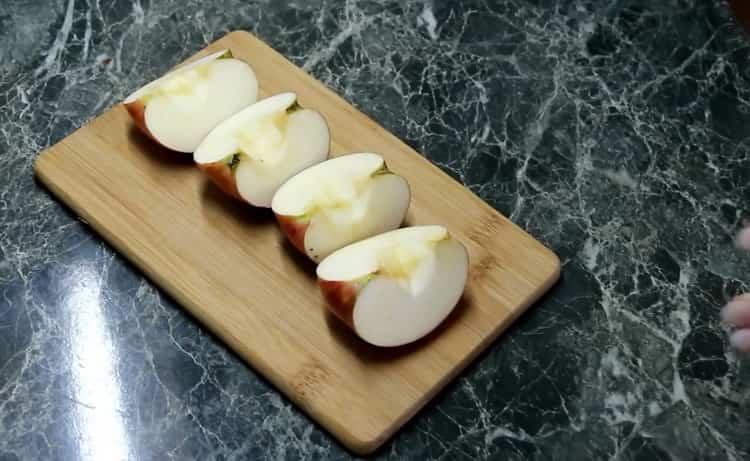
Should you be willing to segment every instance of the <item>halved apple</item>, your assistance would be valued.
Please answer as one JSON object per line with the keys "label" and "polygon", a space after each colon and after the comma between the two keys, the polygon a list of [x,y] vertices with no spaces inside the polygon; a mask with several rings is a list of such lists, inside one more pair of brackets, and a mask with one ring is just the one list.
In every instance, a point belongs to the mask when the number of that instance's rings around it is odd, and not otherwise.
{"label": "halved apple", "polygon": [[449,315],[462,295],[467,280],[469,263],[468,254],[463,244],[453,238],[444,226],[413,226],[392,231],[354,243],[336,251],[322,261],[317,268],[319,285],[331,311],[354,330],[359,337],[374,345],[387,347],[404,345],[425,336],[434,329]]}
{"label": "halved apple", "polygon": [[318,112],[300,107],[295,93],[282,93],[262,100],[246,108],[227,119],[210,132],[194,153],[194,161],[222,190],[255,206],[270,207],[273,195],[282,184],[295,174],[326,159],[329,151],[330,135],[326,121]]}
{"label": "halved apple", "polygon": [[316,262],[338,249],[359,240],[398,228],[403,221],[410,202],[410,191],[407,180],[389,171],[382,156],[372,153],[357,153],[331,159],[302,171],[283,184],[273,197],[272,208],[283,230],[294,246]]}
{"label": "halved apple", "polygon": [[191,153],[212,129],[223,120],[256,101],[258,89],[257,79],[252,69],[247,63],[233,58],[230,51],[223,50],[181,67],[146,85],[128,96],[123,103],[140,130],[159,144],[178,152]]}

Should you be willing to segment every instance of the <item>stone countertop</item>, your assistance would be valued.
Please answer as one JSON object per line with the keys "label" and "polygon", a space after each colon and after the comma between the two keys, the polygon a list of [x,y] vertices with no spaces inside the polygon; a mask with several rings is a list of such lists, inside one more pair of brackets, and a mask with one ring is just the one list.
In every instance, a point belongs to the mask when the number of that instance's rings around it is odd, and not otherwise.
{"label": "stone countertop", "polygon": [[9,0],[0,16],[0,459],[348,459],[351,455],[223,346],[32,179],[34,156],[148,81],[232,29],[252,31],[429,158],[559,254],[563,262],[562,281],[378,453],[386,459],[749,459],[750,451],[750,365],[730,349],[717,312],[732,295],[749,289],[750,257],[735,250],[732,237],[742,225],[750,195],[750,39],[734,24],[722,0],[644,0],[346,1]]}

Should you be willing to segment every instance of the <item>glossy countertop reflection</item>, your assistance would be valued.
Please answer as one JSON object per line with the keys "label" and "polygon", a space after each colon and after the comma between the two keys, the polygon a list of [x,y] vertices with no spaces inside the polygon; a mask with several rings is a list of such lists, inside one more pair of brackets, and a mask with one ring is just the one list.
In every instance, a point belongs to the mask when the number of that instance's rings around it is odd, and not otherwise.
{"label": "glossy countertop reflection", "polygon": [[69,354],[70,360],[67,365],[71,368],[70,390],[76,402],[75,421],[81,454],[96,459],[111,457],[115,459],[128,459],[127,435],[124,420],[120,414],[120,408],[123,404],[121,392],[121,380],[114,367],[122,360],[112,338],[105,317],[101,275],[93,265],[87,265],[83,260],[80,265],[74,268],[65,282],[67,290],[64,310],[69,313]]}
{"label": "glossy countertop reflection", "polygon": [[750,367],[729,348],[717,311],[734,294],[749,290],[750,256],[736,252],[731,239],[746,219],[750,192],[750,39],[734,21],[724,1],[571,0],[417,1],[142,1],[32,0],[5,4],[0,19],[0,460],[241,459],[348,459],[352,456],[113,250],[33,179],[32,164],[36,155],[152,79],[232,29],[250,30],[379,122],[559,254],[564,264],[561,282],[377,454],[386,459],[736,459],[750,459]]}

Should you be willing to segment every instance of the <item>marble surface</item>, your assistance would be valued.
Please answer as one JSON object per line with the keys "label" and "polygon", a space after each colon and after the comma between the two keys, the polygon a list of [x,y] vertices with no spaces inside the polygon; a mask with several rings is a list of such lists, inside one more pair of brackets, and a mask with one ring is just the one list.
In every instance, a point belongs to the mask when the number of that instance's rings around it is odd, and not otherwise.
{"label": "marble surface", "polygon": [[393,1],[5,0],[0,17],[0,460],[43,459],[347,459],[352,456],[195,322],[32,179],[32,163],[37,153],[123,98],[126,94],[232,29],[252,31],[399,136],[557,252],[564,263],[562,281],[484,355],[378,453],[384,459],[660,459],[741,460],[750,458],[750,365],[729,348],[717,311],[733,295],[749,288],[750,256],[735,251],[732,238],[745,219],[750,191],[750,36],[742,34],[722,0],[595,0]]}

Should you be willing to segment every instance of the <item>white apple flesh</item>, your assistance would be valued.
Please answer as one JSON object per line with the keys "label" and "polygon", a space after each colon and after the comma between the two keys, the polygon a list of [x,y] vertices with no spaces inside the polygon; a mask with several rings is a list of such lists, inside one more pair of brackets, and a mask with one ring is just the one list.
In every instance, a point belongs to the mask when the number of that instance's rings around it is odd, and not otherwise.
{"label": "white apple flesh", "polygon": [[294,246],[316,263],[334,251],[349,244],[399,227],[404,220],[410,201],[410,190],[407,182],[404,178],[389,171],[382,156],[371,153],[357,153],[331,159],[304,170],[291,178],[279,188],[272,200],[272,208],[282,229]]}
{"label": "white apple flesh", "polygon": [[210,55],[175,70],[137,90],[125,99],[123,103],[140,130],[150,138],[167,148],[179,152],[192,153],[209,132],[223,120],[256,101],[258,89],[257,79],[251,67],[246,63],[233,57],[229,51],[225,50]]}
{"label": "white apple flesh", "polygon": [[299,107],[295,93],[282,93],[262,100],[240,111],[221,123],[212,130],[194,152],[194,160],[203,171],[225,192],[258,207],[270,207],[273,196],[277,189],[292,176],[309,167],[325,160],[329,153],[330,137],[327,121],[317,112]]}
{"label": "white apple flesh", "polygon": [[392,231],[354,243],[336,251],[322,261],[317,268],[319,285],[331,311],[354,330],[359,337],[375,346],[392,347],[407,344],[422,338],[436,328],[452,311],[461,297],[467,280],[469,264],[468,254],[463,244],[453,238],[444,226],[413,226]]}

